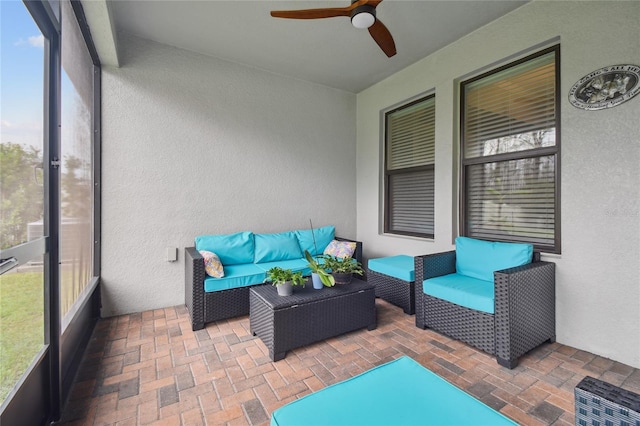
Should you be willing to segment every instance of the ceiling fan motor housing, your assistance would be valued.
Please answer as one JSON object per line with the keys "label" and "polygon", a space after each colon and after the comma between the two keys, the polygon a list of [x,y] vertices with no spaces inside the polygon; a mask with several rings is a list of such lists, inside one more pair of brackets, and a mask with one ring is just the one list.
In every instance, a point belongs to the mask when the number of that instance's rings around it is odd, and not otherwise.
{"label": "ceiling fan motor housing", "polygon": [[[364,4],[357,7],[352,10],[350,16],[352,24],[357,28],[367,28],[374,24],[376,18],[375,7],[367,4]],[[356,16],[362,14],[362,16]]]}

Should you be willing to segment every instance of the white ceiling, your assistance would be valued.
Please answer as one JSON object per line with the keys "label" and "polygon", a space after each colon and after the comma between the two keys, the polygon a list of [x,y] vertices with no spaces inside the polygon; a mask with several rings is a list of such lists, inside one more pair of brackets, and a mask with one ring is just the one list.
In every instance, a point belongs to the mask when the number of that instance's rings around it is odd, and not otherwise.
{"label": "white ceiling", "polygon": [[397,54],[390,59],[380,50],[367,31],[355,29],[347,17],[310,20],[296,20],[273,18],[268,13],[272,10],[300,9],[349,6],[350,0],[243,1],[204,1],[176,0],[170,1],[144,0],[133,1],[117,0],[109,2],[113,24],[117,33],[123,31],[154,41],[288,76],[352,92],[357,93],[522,5],[525,1],[474,0],[468,1],[457,0],[433,1],[384,0],[377,8],[377,16],[387,27],[395,40]]}

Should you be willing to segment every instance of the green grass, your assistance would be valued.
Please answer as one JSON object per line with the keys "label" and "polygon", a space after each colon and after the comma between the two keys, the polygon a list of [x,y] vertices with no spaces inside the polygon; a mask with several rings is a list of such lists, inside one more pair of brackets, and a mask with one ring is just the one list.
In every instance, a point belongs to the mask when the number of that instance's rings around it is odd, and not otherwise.
{"label": "green grass", "polygon": [[16,272],[0,275],[0,404],[1,404],[42,347],[44,340],[44,315],[43,272]]}

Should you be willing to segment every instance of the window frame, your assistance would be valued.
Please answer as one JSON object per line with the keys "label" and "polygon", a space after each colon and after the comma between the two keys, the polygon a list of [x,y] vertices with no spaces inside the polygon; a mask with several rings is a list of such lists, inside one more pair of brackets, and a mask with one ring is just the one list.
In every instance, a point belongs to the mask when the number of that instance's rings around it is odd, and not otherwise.
{"label": "window frame", "polygon": [[[434,139],[434,160],[433,164],[421,166],[409,167],[393,170],[388,170],[388,158],[389,128],[388,121],[391,114],[427,101],[433,100],[434,104],[434,114],[433,121],[435,134],[435,120],[436,96],[435,92],[419,95],[416,99],[403,103],[385,111],[383,115],[384,135],[382,151],[384,159],[382,169],[384,179],[383,198],[383,233],[388,234],[433,239],[435,232],[435,136]],[[411,232],[393,229],[391,224],[392,215],[393,195],[391,192],[390,177],[396,175],[408,174],[426,171],[431,171],[433,175],[434,186],[433,189],[433,202],[434,206],[432,214],[434,218],[432,223],[433,233],[427,233]]]}
{"label": "window frame", "polygon": [[[459,125],[460,137],[459,164],[459,234],[463,236],[470,236],[469,226],[467,222],[468,211],[466,186],[467,182],[467,167],[480,164],[494,164],[502,162],[549,156],[554,158],[554,242],[552,246],[548,245],[534,244],[534,250],[548,253],[561,254],[561,139],[561,74],[560,61],[561,55],[560,44],[554,45],[460,82],[460,121]],[[465,158],[465,86],[553,52],[554,54],[555,78],[555,97],[554,101],[555,115],[555,145],[550,147],[542,147],[526,150],[469,158]],[[521,242],[505,239],[495,241],[514,242]]]}

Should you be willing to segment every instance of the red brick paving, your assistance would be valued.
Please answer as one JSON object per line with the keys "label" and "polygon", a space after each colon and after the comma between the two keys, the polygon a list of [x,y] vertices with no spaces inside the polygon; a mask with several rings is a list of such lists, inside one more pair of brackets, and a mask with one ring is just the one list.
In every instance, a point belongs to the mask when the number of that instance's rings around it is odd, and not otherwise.
{"label": "red brick paving", "polygon": [[415,328],[415,317],[406,315],[398,308],[378,299],[378,328],[372,331],[361,330],[288,352],[285,359],[274,363],[268,358],[268,351],[260,339],[250,334],[248,316],[210,324],[203,330],[193,332],[184,305],[99,320],[63,414],[63,425],[241,425],[268,424],[271,412],[288,402],[403,355],[407,355],[490,406],[523,425],[574,425],[573,388],[586,374],[640,393],[640,370],[557,343],[543,345],[522,358],[517,368],[509,370],[499,366],[493,357],[430,330]]}

